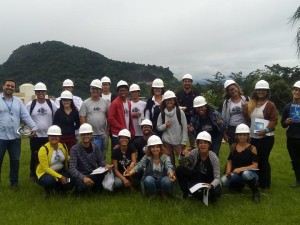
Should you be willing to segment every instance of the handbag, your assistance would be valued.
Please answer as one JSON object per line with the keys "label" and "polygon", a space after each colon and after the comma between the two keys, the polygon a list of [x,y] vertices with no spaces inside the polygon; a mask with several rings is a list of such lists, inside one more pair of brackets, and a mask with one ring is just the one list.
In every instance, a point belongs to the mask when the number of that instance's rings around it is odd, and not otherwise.
{"label": "handbag", "polygon": [[112,171],[113,170],[109,170],[106,174],[102,182],[102,185],[104,189],[111,191],[113,191],[114,179],[114,175]]}

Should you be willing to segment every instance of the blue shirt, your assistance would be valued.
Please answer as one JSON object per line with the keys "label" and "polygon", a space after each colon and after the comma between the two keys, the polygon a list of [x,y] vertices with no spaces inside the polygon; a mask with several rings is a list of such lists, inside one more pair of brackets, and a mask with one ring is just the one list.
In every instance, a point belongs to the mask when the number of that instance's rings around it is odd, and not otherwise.
{"label": "blue shirt", "polygon": [[20,125],[20,120],[24,121],[32,130],[37,130],[38,128],[37,126],[30,116],[23,103],[19,98],[13,96],[12,98],[8,100],[4,98],[3,93],[1,93],[0,100],[0,139],[3,140],[11,140],[15,139],[20,138],[20,135],[16,133]]}

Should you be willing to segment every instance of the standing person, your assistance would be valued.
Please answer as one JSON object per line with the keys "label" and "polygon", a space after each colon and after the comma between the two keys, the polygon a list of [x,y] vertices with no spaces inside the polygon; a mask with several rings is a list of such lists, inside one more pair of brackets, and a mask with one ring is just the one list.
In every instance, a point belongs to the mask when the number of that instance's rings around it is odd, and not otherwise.
{"label": "standing person", "polygon": [[186,118],[184,112],[180,109],[175,95],[173,91],[168,91],[165,92],[163,97],[164,99],[161,105],[161,112],[159,115],[157,122],[157,130],[162,132],[162,141],[163,141],[166,153],[171,159],[173,165],[175,165],[175,161],[174,152],[175,151],[177,158],[184,148],[185,148],[187,139],[187,125]]}
{"label": "standing person", "polygon": [[54,125],[58,125],[61,129],[62,131],[62,135],[59,141],[67,146],[67,150],[70,151],[71,147],[77,143],[75,131],[80,127],[79,114],[79,113],[73,101],[73,96],[71,92],[67,90],[61,93],[60,99],[60,107],[56,112],[54,115],[53,123]]}
{"label": "standing person", "polygon": [[[205,131],[198,133],[196,140],[197,148],[190,152],[186,149],[181,153],[179,159],[180,165],[176,169],[176,173],[181,190],[183,194],[183,198],[187,198],[191,194],[189,190],[192,186],[198,183],[207,183],[209,191],[209,196],[212,201],[216,201],[221,194],[220,177],[220,171],[219,160],[215,153],[209,150],[211,143],[212,143],[210,134]],[[198,198],[203,196],[202,192],[196,192],[191,195]]]}
{"label": "standing person", "polygon": [[83,102],[82,106],[79,112],[80,118],[80,123],[82,124],[87,123],[91,125],[93,129],[93,142],[97,145],[104,155],[104,159],[106,158],[106,154],[108,143],[109,126],[107,120],[108,110],[109,106],[107,101],[101,98],[101,92],[102,84],[100,80],[96,79],[91,82],[90,87],[90,91],[91,97],[87,99]]}
{"label": "standing person", "polygon": [[160,104],[162,103],[163,99],[163,95],[165,91],[163,81],[160,79],[158,78],[154,80],[153,79],[151,91],[152,97],[148,99],[146,103],[146,107],[144,113],[144,117],[147,119],[151,120],[153,124],[153,132],[157,134],[157,135],[161,137],[162,133],[161,132],[157,130],[157,120],[160,113]]}
{"label": "standing person", "polygon": [[[193,113],[193,102],[196,96],[201,96],[201,95],[197,90],[193,88],[193,79],[192,75],[188,74],[184,74],[182,78],[182,84],[183,88],[179,91],[176,94],[177,99],[180,107],[181,107],[185,114],[187,121],[188,126],[191,122],[191,118]],[[188,134],[190,147],[192,149],[194,149],[195,141],[195,136],[189,132]]]}
{"label": "standing person", "polygon": [[109,121],[111,131],[112,135],[111,139],[112,143],[111,144],[112,150],[113,150],[115,146],[119,144],[119,142],[118,135],[121,130],[125,129],[129,130],[131,134],[131,138],[134,138],[135,134],[132,118],[131,111],[131,104],[129,100],[127,100],[127,97],[129,89],[128,83],[122,80],[117,83],[117,88],[118,96],[112,103],[109,109],[108,121]]}
{"label": "standing person", "polygon": [[136,150],[137,154],[137,159],[138,163],[144,156],[147,148],[147,142],[150,136],[154,135],[153,134],[152,130],[152,126],[153,126],[151,121],[147,119],[144,119],[141,123],[141,127],[143,135],[143,136],[136,138],[132,143],[133,148]]}
{"label": "standing person", "polygon": [[157,195],[159,190],[160,190],[163,197],[166,200],[168,197],[173,195],[173,181],[175,181],[175,175],[172,163],[169,156],[163,154],[162,143],[161,139],[157,135],[152,135],[147,142],[147,147],[146,154],[138,164],[133,168],[124,172],[124,176],[128,175],[130,176],[138,172],[143,171],[143,177],[141,183],[143,193],[149,195],[149,198],[153,198]]}
{"label": "standing person", "polygon": [[194,112],[190,121],[191,122],[188,126],[188,130],[190,134],[194,135],[196,137],[199,133],[203,131],[207,131],[211,136],[212,138],[212,142],[210,145],[210,150],[211,150],[218,156],[219,156],[219,152],[223,136],[223,133],[225,129],[226,125],[220,113],[207,103],[205,98],[201,96],[197,96],[194,100],[193,102]]}
{"label": "standing person", "polygon": [[224,84],[225,92],[224,96],[225,100],[223,104],[222,112],[222,116],[224,119],[227,125],[226,130],[224,133],[224,139],[229,143],[229,147],[231,144],[235,142],[235,134],[236,126],[242,123],[248,123],[246,114],[245,116],[245,111],[249,98],[245,96],[244,96],[242,91],[238,85],[234,80],[227,80]]}
{"label": "standing person", "polygon": [[9,176],[10,182],[10,187],[14,190],[18,190],[19,164],[20,155],[21,149],[21,141],[20,136],[16,133],[20,125],[20,120],[24,121],[31,129],[30,136],[34,137],[38,128],[37,126],[30,116],[23,103],[19,98],[13,96],[16,86],[16,81],[9,79],[4,81],[3,90],[0,100],[0,164],[0,179],[1,177],[1,169],[6,150],[8,151],[10,162],[10,172]]}
{"label": "standing person", "polygon": [[61,134],[62,136],[61,130],[58,126],[54,125],[49,127],[47,132],[48,138],[48,142],[39,149],[38,155],[39,163],[36,170],[37,178],[37,183],[42,186],[45,190],[45,198],[49,195],[51,191],[55,190],[60,191],[60,190],[65,191],[71,189],[73,185],[72,184],[69,179],[70,177],[68,170],[69,155],[67,149],[59,142]]}
{"label": "standing person", "polygon": [[108,170],[111,170],[112,166],[106,163],[103,155],[98,145],[96,145],[92,142],[93,136],[93,130],[91,124],[85,123],[80,126],[79,131],[81,138],[81,142],[73,146],[70,152],[70,159],[69,172],[71,176],[75,183],[76,193],[79,195],[83,194],[91,188],[93,191],[98,192],[103,189],[102,184],[103,178],[104,180],[105,173],[97,174],[91,174],[94,170],[100,167],[104,167]]}
{"label": "standing person", "polygon": [[146,102],[142,101],[141,102],[139,98],[140,96],[140,89],[139,85],[135,84],[132,84],[129,89],[129,90],[131,97],[131,112],[133,124],[135,132],[135,139],[139,137],[143,136],[143,134],[141,128],[141,123],[144,118],[144,111],[146,106]]}
{"label": "standing person", "polygon": [[35,85],[34,89],[36,97],[35,100],[29,102],[26,106],[26,108],[29,113],[31,117],[38,127],[37,131],[35,136],[30,138],[30,148],[31,152],[30,167],[30,180],[36,180],[36,167],[38,163],[38,154],[40,147],[47,143],[48,141],[47,131],[49,127],[53,124],[53,116],[57,110],[56,106],[52,100],[46,99],[47,89],[46,85],[40,82]]}
{"label": "standing person", "polygon": [[111,81],[109,77],[105,76],[101,78],[102,86],[102,98],[108,101],[110,107],[111,102],[113,102],[113,101],[117,96],[113,93],[110,92]]}
{"label": "standing person", "polygon": [[237,141],[231,146],[231,150],[226,166],[226,171],[224,176],[222,176],[221,181],[224,186],[234,187],[238,192],[244,187],[244,183],[248,184],[252,192],[253,196],[253,200],[256,204],[260,202],[260,196],[258,186],[258,180],[259,178],[255,171],[258,169],[258,158],[257,151],[255,146],[250,144],[250,131],[249,127],[245,124],[239,124],[236,129],[236,137]]}
{"label": "standing person", "polygon": [[[71,92],[72,94],[74,90],[74,84],[72,80],[68,79],[64,80],[64,81],[62,85],[63,91],[67,91],[66,90]],[[74,104],[79,112],[80,109],[82,104],[82,102],[83,102],[81,98],[77,96],[73,95],[73,100]],[[55,103],[58,109],[60,106],[60,99],[61,101],[60,97],[55,100]]]}
{"label": "standing person", "polygon": [[134,186],[134,179],[129,179],[124,176],[124,172],[132,170],[136,163],[136,153],[129,143],[131,136],[130,132],[126,129],[124,129],[119,132],[118,136],[120,145],[114,149],[113,148],[112,157],[112,161],[114,168],[115,177],[114,184],[114,188],[119,189],[125,187],[129,188],[133,188]]}
{"label": "standing person", "polygon": [[287,147],[289,155],[291,160],[292,168],[294,171],[296,182],[289,187],[296,188],[300,187],[300,122],[300,85],[300,81],[296,81],[292,88],[292,95],[293,97],[292,102],[287,104],[284,108],[282,114],[281,124],[283,128],[288,128],[286,132],[287,140]]}
{"label": "standing person", "polygon": [[[270,90],[269,83],[264,80],[261,80],[256,83],[255,88],[250,101],[248,105],[248,114],[251,120],[250,134],[251,140],[252,145],[256,146],[257,152],[259,159],[258,165],[259,185],[261,189],[270,188],[271,182],[271,169],[269,161],[269,156],[274,144],[274,133],[275,127],[277,123],[278,117],[278,112],[274,103],[270,101]],[[266,123],[263,128],[257,127],[261,120]]]}

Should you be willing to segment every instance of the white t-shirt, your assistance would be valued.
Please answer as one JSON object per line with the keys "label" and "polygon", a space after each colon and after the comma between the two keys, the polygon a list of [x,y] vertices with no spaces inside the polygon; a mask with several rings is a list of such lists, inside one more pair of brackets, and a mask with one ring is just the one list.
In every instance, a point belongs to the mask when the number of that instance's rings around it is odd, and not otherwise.
{"label": "white t-shirt", "polygon": [[129,130],[129,120],[130,122],[129,115],[129,106],[127,101],[125,102],[123,102],[124,111],[126,124],[126,129]]}
{"label": "white t-shirt", "polygon": [[[31,116],[31,117],[38,127],[38,129],[36,132],[37,137],[46,137],[48,136],[47,133],[48,128],[53,124],[53,116],[55,113],[57,109],[57,108],[53,101],[51,100],[50,100],[52,104],[53,114],[51,109],[46,101],[44,103],[40,103],[37,101],[35,106],[32,111]],[[27,111],[30,113],[30,109],[32,102],[31,100],[26,106]]]}
{"label": "white t-shirt", "polygon": [[109,103],[109,107],[111,103],[111,93],[110,93],[107,95],[102,93],[102,98],[108,102]]}
{"label": "white t-shirt", "polygon": [[108,111],[109,105],[108,107],[108,102],[102,98],[98,99],[100,100],[95,101],[90,98],[88,98],[88,99],[84,101],[79,112],[79,115],[85,117],[87,122],[88,123],[92,126],[93,130],[93,135],[101,135],[106,132],[107,122],[107,117]]}
{"label": "white t-shirt", "polygon": [[56,149],[58,150],[53,150],[53,152],[50,163],[50,168],[56,171],[60,171],[63,167],[64,165],[65,157],[61,149]]}
{"label": "white t-shirt", "polygon": [[135,132],[135,136],[143,136],[143,134],[140,126],[141,122],[144,118],[144,110],[146,106],[146,102],[142,101],[135,102],[131,101],[131,113],[141,113],[141,116],[138,118],[134,118],[132,117],[133,124]]}
{"label": "white t-shirt", "polygon": [[246,123],[242,108],[242,100],[241,100],[237,103],[235,103],[231,102],[230,109],[230,118],[229,125],[233,126],[237,126],[242,123]]}

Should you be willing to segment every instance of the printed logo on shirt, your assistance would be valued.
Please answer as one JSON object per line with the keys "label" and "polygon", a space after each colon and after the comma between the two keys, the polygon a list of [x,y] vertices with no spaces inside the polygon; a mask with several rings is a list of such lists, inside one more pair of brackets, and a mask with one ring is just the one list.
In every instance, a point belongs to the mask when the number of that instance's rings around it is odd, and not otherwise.
{"label": "printed logo on shirt", "polygon": [[126,117],[129,117],[129,111],[126,107],[124,110],[124,112]]}
{"label": "printed logo on shirt", "polygon": [[44,108],[42,107],[37,110],[38,114],[42,115],[46,115],[47,114],[47,110]]}
{"label": "printed logo on shirt", "polygon": [[132,161],[128,159],[127,160],[126,155],[123,155],[122,161],[121,159],[119,162],[120,164],[125,167],[129,166],[131,162]]}
{"label": "printed logo on shirt", "polygon": [[241,107],[237,106],[233,108],[232,109],[232,114],[238,114],[242,113],[242,111]]}
{"label": "printed logo on shirt", "polygon": [[136,113],[141,111],[138,109],[140,108],[135,107],[133,109],[132,107],[132,112]]}
{"label": "printed logo on shirt", "polygon": [[100,107],[95,107],[93,110],[98,112],[102,110],[101,109]]}

